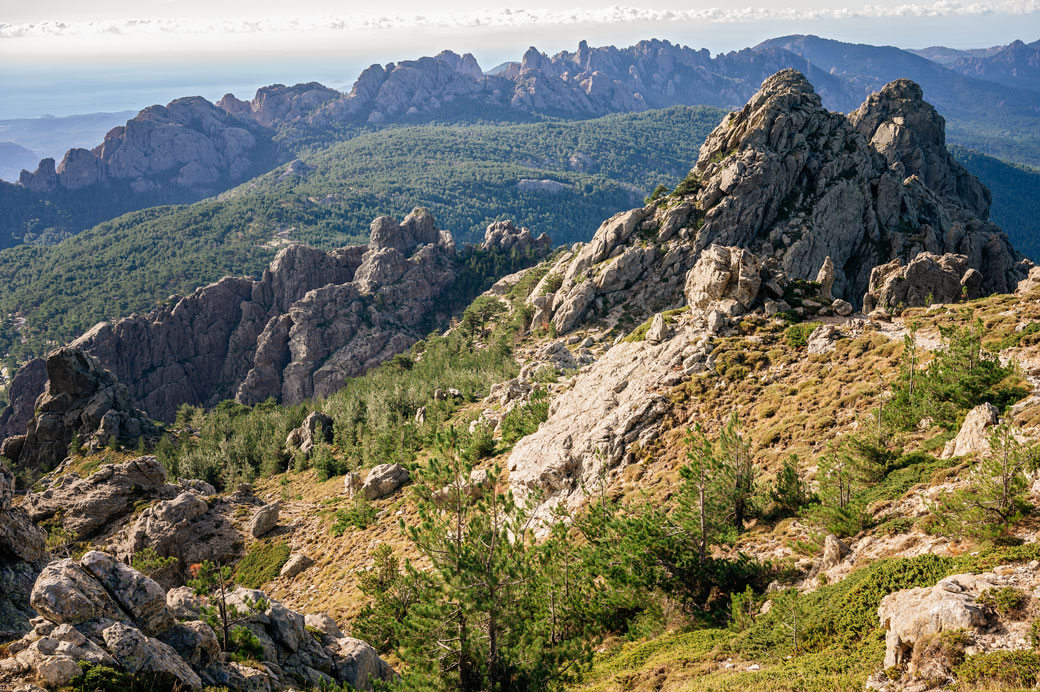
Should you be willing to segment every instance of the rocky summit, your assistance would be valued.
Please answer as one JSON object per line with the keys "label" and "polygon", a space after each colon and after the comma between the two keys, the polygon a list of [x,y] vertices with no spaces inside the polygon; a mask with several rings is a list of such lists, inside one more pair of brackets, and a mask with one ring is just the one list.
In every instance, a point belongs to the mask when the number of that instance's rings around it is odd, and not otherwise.
{"label": "rocky summit", "polygon": [[[1005,234],[988,220],[989,192],[946,151],[943,119],[923,99],[919,87],[904,80],[891,83],[848,116],[826,110],[809,82],[798,71],[784,70],[768,79],[742,110],[731,113],[708,138],[690,175],[668,196],[605,221],[591,241],[552,268],[563,283],[537,307],[561,331],[570,330],[592,310],[603,311],[628,303],[653,311],[682,306],[688,295],[686,275],[709,245],[745,248],[753,253],[751,274],[769,271],[771,279],[753,287],[782,298],[777,286],[784,281],[814,281],[824,272],[830,295],[861,306],[876,266],[892,261],[904,264],[922,252],[962,256],[957,282],[969,268],[979,275],[968,279],[972,292],[1010,291],[1025,274],[1029,264],[1012,248]],[[737,308],[744,311],[757,295],[745,295]]]}

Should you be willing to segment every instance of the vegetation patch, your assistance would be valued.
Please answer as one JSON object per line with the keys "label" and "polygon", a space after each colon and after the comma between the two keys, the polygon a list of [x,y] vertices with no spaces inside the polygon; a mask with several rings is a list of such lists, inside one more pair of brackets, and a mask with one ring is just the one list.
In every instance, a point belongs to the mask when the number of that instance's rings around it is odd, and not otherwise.
{"label": "vegetation patch", "polygon": [[234,582],[248,588],[257,589],[266,583],[278,577],[279,572],[290,556],[290,548],[287,543],[268,539],[262,539],[253,543],[248,552],[237,564],[234,573]]}

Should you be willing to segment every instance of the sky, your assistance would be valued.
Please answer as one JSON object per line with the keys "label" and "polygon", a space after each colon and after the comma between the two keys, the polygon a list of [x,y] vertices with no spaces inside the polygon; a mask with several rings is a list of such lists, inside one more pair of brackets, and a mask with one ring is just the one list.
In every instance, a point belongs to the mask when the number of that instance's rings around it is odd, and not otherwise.
{"label": "sky", "polygon": [[359,71],[368,65],[434,54],[445,48],[473,53],[485,69],[520,56],[531,44],[550,54],[575,47],[581,38],[593,44],[629,45],[644,38],[661,38],[718,53],[754,45],[765,39],[793,33],[812,33],[841,40],[915,48],[936,45],[964,48],[1005,44],[1017,38],[1030,41],[1040,38],[1040,0],[888,0],[840,5],[818,0],[756,0],[728,2],[717,0],[629,0],[624,4],[588,0],[576,5],[530,0],[522,4],[496,5],[493,0],[399,0],[389,3],[286,0],[0,0],[0,119],[135,109],[192,94],[216,99],[228,91],[248,99],[259,85],[316,81],[348,91]]}

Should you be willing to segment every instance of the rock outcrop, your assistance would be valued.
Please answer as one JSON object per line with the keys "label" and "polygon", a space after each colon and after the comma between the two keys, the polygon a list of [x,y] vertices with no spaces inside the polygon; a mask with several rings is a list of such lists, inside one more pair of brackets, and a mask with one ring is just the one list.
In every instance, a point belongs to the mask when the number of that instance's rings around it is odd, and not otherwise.
{"label": "rock outcrop", "polygon": [[951,303],[979,297],[983,275],[969,265],[965,255],[947,254],[939,256],[925,251],[912,259],[904,266],[900,257],[875,267],[871,273],[867,291],[863,299],[863,312],[871,312],[874,308],[891,309],[929,305],[933,303]]}
{"label": "rock outcrop", "polygon": [[91,550],[78,561],[66,559],[53,562],[42,570],[32,589],[31,605],[41,615],[33,620],[33,630],[7,647],[8,658],[0,659],[0,685],[7,687],[35,677],[54,687],[62,686],[81,673],[80,662],[108,665],[135,675],[137,679],[187,689],[201,689],[203,685],[224,687],[235,692],[294,688],[302,683],[310,686],[349,685],[352,689],[371,690],[375,681],[390,681],[396,675],[369,644],[343,635],[331,620],[309,631],[306,626],[313,618],[291,610],[258,591],[239,588],[226,597],[243,615],[239,624],[255,634],[263,652],[260,668],[249,668],[227,660],[221,652],[217,635],[200,617],[199,609],[204,600],[178,589],[166,593],[157,582],[101,552]]}
{"label": "rock outcrop", "polygon": [[[901,289],[904,301],[959,300],[966,290],[970,296],[1010,290],[1026,275],[1029,263],[1013,250],[1002,231],[987,220],[989,194],[946,152],[942,119],[921,97],[920,88],[904,79],[891,83],[848,117],[823,108],[818,94],[800,73],[787,69],[769,78],[743,109],[730,114],[707,139],[689,176],[672,194],[645,207],[618,214],[602,224],[591,241],[561,256],[529,298],[535,324],[564,333],[600,322],[618,326],[684,307],[689,311],[670,329],[654,316],[642,338],[617,343],[552,400],[547,422],[516,444],[508,460],[510,482],[520,497],[539,495],[543,517],[553,506],[578,507],[588,487],[615,477],[655,435],[668,406],[665,392],[684,377],[712,367],[711,338],[730,333],[739,316],[758,310],[763,315],[850,315],[870,288],[886,295]],[[842,333],[832,325],[824,325],[811,338],[812,353],[827,353]],[[897,269],[910,264],[910,281],[872,281],[886,275],[885,262]]]}
{"label": "rock outcrop", "polygon": [[[943,300],[1012,290],[1029,266],[998,227],[988,221],[988,192],[946,152],[943,119],[921,97],[920,88],[904,79],[891,83],[847,117],[824,109],[819,96],[800,72],[785,70],[769,78],[743,109],[730,114],[705,141],[694,169],[674,193],[643,208],[621,213],[605,222],[591,241],[552,271],[563,277],[562,285],[534,307],[562,333],[571,329],[593,310],[601,313],[623,305],[643,315],[686,303],[700,307],[718,299],[705,290],[734,292],[721,311],[746,310],[762,288],[776,298],[779,279],[825,282],[822,299],[838,298],[856,308],[870,289],[869,301],[893,299],[905,283],[928,285],[897,296],[907,304],[921,304],[928,298]],[[901,282],[893,276],[909,262],[914,282]],[[892,269],[876,270],[877,266],[890,262]]]}
{"label": "rock outcrop", "polygon": [[14,478],[0,462],[0,582],[4,587],[0,592],[0,639],[8,639],[12,634],[26,631],[33,614],[28,605],[31,588],[46,559],[46,532],[35,524],[23,509],[12,505],[14,490]]}
{"label": "rock outcrop", "polygon": [[956,436],[945,445],[942,451],[942,458],[949,458],[971,454],[988,454],[991,450],[990,438],[991,428],[999,423],[999,410],[992,404],[986,402],[969,411]]}
{"label": "rock outcrop", "polygon": [[315,82],[290,86],[279,84],[259,88],[251,102],[237,99],[233,94],[227,94],[214,105],[231,115],[244,119],[252,119],[262,126],[269,128],[275,128],[281,124],[302,118],[326,102],[343,96],[340,92]]}
{"label": "rock outcrop", "polygon": [[35,401],[35,412],[28,424],[23,439],[5,446],[4,450],[19,467],[50,470],[66,457],[73,438],[90,451],[96,450],[112,440],[132,444],[142,437],[153,437],[158,431],[146,415],[134,407],[127,390],[93,357],[76,348],[65,347],[50,353],[46,359],[47,381],[42,394]]}
{"label": "rock outcrop", "polygon": [[154,105],[143,110],[123,126],[117,127],[106,134],[103,143],[91,150],[71,148],[56,167],[53,159],[43,159],[35,172],[22,171],[19,183],[33,192],[48,193],[60,188],[73,191],[103,184],[123,185],[142,195],[153,192],[161,185],[192,189],[201,193],[212,192],[261,169],[270,161],[271,135],[251,120],[235,117],[200,97],[179,98],[165,106]]}
{"label": "rock outcrop", "polygon": [[374,467],[370,470],[361,488],[365,498],[369,500],[377,500],[392,494],[410,480],[410,474],[407,469],[399,464],[382,464]]}
{"label": "rock outcrop", "polygon": [[315,411],[310,413],[299,427],[292,430],[287,437],[285,447],[290,450],[296,450],[306,456],[310,454],[316,444],[332,442],[333,426],[333,420],[328,415]]}
{"label": "rock outcrop", "polygon": [[[482,246],[457,249],[450,233],[437,228],[431,214],[418,208],[399,223],[387,216],[373,221],[369,246],[353,246],[326,252],[301,245],[281,250],[259,280],[228,277],[184,297],[175,297],[151,313],[96,325],[71,345],[95,358],[127,387],[133,403],[158,420],[170,422],[181,404],[211,405],[230,397],[249,405],[272,398],[288,405],[336,391],[346,377],[355,376],[410,346],[434,326],[447,321],[454,295],[460,265],[475,250],[508,254],[515,250],[530,250],[534,257],[548,251],[548,237],[532,238],[530,231],[505,223],[493,223]],[[12,427],[32,417],[29,388],[37,383],[36,378],[17,376],[11,392],[14,409],[5,414],[7,436],[25,432]],[[30,362],[23,370],[34,373],[39,366]]]}
{"label": "rock outcrop", "polygon": [[102,467],[85,478],[59,468],[56,476],[44,478],[49,484],[43,491],[27,493],[23,506],[29,518],[37,522],[53,521],[76,540],[104,545],[121,559],[129,561],[135,554],[147,548],[159,556],[178,558],[170,576],[184,575],[189,565],[207,560],[226,562],[241,555],[245,530],[237,528],[228,518],[244,512],[250,514],[263,503],[250,494],[217,496],[214,487],[196,479],[169,484],[164,468],[155,457],[145,456]]}
{"label": "rock outcrop", "polygon": [[878,611],[882,626],[886,633],[886,652],[884,664],[886,668],[908,664],[915,643],[925,635],[960,629],[974,629],[987,624],[989,613],[987,608],[976,602],[976,598],[985,590],[993,586],[990,582],[976,575],[956,575],[945,578],[932,588],[914,588],[890,594],[883,599]]}
{"label": "rock outcrop", "polygon": [[23,506],[34,521],[41,522],[59,515],[62,527],[79,539],[90,538],[112,525],[115,521],[132,513],[135,503],[159,496],[166,488],[166,471],[155,457],[145,456],[117,464],[106,465],[84,479],[73,473],[58,475],[44,491],[27,493]]}

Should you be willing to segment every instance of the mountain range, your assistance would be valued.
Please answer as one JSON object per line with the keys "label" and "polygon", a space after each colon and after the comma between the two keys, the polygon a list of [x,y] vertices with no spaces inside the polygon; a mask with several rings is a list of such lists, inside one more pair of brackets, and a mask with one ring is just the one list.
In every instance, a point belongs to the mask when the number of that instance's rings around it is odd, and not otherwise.
{"label": "mountain range", "polygon": [[[902,49],[844,43],[812,36],[789,36],[764,42],[756,47],[718,55],[658,40],[643,41],[627,48],[578,46],[578,50],[548,56],[531,47],[521,58],[485,74],[472,55],[444,51],[436,56],[372,66],[362,72],[347,95],[316,83],[264,87],[248,102],[229,94],[214,104],[196,96],[149,108],[107,134],[98,147],[70,149],[59,163],[45,158],[35,170],[21,174],[18,185],[0,184],[0,246],[28,242],[50,242],[127,211],[162,203],[193,201],[218,192],[295,157],[305,147],[319,146],[392,124],[475,119],[506,121],[585,118],[680,105],[706,105],[733,109],[748,99],[768,75],[787,67],[799,68],[813,80],[827,107],[847,112],[889,80],[913,78],[947,118],[951,142],[1025,164],[1040,164],[1040,145],[1036,144],[1040,109],[1035,74],[1014,66],[1016,84],[987,79],[987,69],[955,69]],[[1035,44],[1012,45],[985,60],[1032,51],[1035,64]]]}

